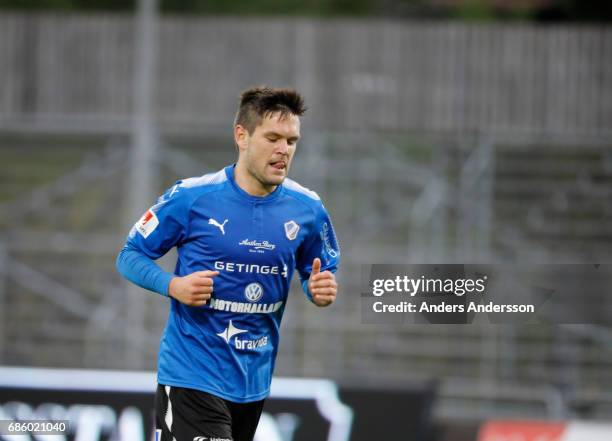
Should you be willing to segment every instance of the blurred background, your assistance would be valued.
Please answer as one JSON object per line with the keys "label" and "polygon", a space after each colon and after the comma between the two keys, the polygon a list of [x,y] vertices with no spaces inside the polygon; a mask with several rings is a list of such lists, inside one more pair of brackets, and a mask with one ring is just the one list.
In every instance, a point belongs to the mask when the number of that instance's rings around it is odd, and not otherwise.
{"label": "blurred background", "polygon": [[[168,300],[129,286],[115,271],[114,260],[132,223],[176,180],[215,171],[236,160],[231,127],[240,91],[252,85],[293,86],[305,96],[309,109],[302,122],[303,138],[290,176],[321,195],[332,217],[343,252],[339,299],[332,309],[312,308],[296,282],[284,317],[277,376],[328,378],[345,387],[390,390],[408,395],[430,390],[435,398],[421,401],[423,432],[396,431],[395,439],[439,441],[487,441],[494,438],[478,428],[489,420],[526,419],[612,423],[612,327],[590,325],[362,325],[358,287],[363,263],[612,263],[612,2],[590,0],[323,0],[295,1],[143,0],[0,0],[0,365],[154,371],[159,341],[168,313]],[[162,260],[162,265],[173,268],[173,253]]]}

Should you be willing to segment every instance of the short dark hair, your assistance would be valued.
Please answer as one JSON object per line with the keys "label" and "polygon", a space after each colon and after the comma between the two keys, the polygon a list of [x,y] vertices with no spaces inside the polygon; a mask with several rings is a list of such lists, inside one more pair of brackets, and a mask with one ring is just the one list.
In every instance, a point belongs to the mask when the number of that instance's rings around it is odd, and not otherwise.
{"label": "short dark hair", "polygon": [[239,125],[243,126],[251,134],[261,122],[263,118],[272,113],[280,112],[282,118],[290,114],[298,116],[302,116],[307,109],[304,104],[304,100],[302,96],[292,88],[272,88],[264,86],[250,88],[242,92],[240,96],[240,104],[234,120],[234,126]]}

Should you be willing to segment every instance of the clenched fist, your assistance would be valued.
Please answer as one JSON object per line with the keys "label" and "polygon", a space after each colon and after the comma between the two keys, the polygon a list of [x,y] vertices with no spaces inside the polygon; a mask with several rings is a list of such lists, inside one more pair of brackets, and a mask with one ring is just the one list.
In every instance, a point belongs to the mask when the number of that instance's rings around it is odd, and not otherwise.
{"label": "clenched fist", "polygon": [[217,276],[219,271],[200,271],[181,277],[174,277],[171,281],[169,287],[169,295],[180,302],[189,306],[201,306],[206,304],[211,297],[213,290],[214,282],[213,278]]}
{"label": "clenched fist", "polygon": [[334,274],[329,271],[320,272],[321,266],[321,261],[319,258],[315,258],[313,262],[311,274],[308,283],[308,288],[312,296],[314,302],[317,306],[324,307],[329,305],[335,301],[338,286]]}

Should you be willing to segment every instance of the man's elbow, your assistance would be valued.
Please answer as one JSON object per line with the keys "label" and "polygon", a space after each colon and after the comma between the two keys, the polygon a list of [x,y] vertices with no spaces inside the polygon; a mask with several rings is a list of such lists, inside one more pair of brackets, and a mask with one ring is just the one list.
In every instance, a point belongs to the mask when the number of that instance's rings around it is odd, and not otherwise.
{"label": "man's elbow", "polygon": [[120,274],[124,277],[126,277],[126,255],[127,253],[125,247],[120,250],[120,251],[117,256],[115,262],[115,267],[119,274]]}

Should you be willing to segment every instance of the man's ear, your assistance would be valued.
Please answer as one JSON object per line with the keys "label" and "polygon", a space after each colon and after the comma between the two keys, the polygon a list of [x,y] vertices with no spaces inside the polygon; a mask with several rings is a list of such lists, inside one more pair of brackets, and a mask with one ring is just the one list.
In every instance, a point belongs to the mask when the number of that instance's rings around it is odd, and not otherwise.
{"label": "man's ear", "polygon": [[234,127],[234,134],[235,142],[239,150],[242,151],[246,150],[248,143],[249,135],[248,130],[239,124]]}

